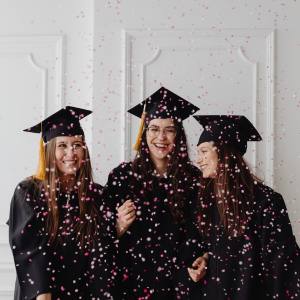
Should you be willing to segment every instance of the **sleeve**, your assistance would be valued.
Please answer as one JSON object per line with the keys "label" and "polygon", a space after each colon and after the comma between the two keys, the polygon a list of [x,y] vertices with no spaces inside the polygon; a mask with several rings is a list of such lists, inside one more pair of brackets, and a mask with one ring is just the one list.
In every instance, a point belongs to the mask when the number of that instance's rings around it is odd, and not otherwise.
{"label": "sleeve", "polygon": [[[131,180],[130,174],[131,172],[131,167],[130,163],[122,163],[116,168],[111,171],[108,177],[108,179],[103,191],[103,198],[105,207],[109,210],[110,214],[110,223],[113,224],[115,236],[117,236],[115,225],[116,225],[117,211],[117,207],[123,204],[126,200],[130,199],[134,199],[134,195],[132,191],[133,189],[130,182]],[[129,230],[122,236],[122,240],[127,237]]]}
{"label": "sleeve", "polygon": [[89,299],[112,299],[112,292],[115,286],[116,268],[116,260],[118,249],[118,240],[116,234],[113,213],[110,206],[107,205],[105,201],[103,201],[103,194],[101,190],[94,200],[97,204],[98,213],[97,218],[98,229],[90,261],[90,290]]}
{"label": "sleeve", "polygon": [[300,252],[294,236],[284,201],[281,195],[274,193],[267,201],[262,210],[262,214],[261,257],[261,265],[266,287],[267,295],[271,299],[298,299],[300,296]]}
{"label": "sleeve", "polygon": [[180,267],[176,273],[175,271],[175,285],[178,299],[190,299],[190,295],[195,294],[201,285],[201,281],[196,283],[190,278],[187,268],[192,266],[195,259],[203,255],[206,251],[206,249],[197,226],[197,208],[196,204],[197,198],[197,191],[189,192],[189,196],[187,200],[186,213],[185,238],[180,248],[179,253],[179,265]]}
{"label": "sleeve", "polygon": [[20,286],[20,293],[24,299],[33,299],[40,294],[50,292],[50,288],[49,263],[47,257],[46,240],[41,233],[40,226],[36,218],[34,211],[27,202],[30,197],[25,186],[19,185],[15,191],[11,203],[9,221],[9,242],[12,250],[17,274],[17,280]]}

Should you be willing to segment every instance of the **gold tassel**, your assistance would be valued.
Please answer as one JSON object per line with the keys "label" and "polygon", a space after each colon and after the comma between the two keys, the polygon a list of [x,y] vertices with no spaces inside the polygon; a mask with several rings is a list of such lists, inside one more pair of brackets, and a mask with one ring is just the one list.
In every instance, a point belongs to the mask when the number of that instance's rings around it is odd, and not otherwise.
{"label": "gold tassel", "polygon": [[38,167],[36,175],[34,177],[37,179],[41,180],[45,180],[46,176],[46,163],[45,152],[45,148],[44,143],[42,137],[40,139],[39,152],[39,156]]}
{"label": "gold tassel", "polygon": [[141,117],[140,124],[136,140],[136,142],[133,146],[133,148],[135,151],[139,151],[141,146],[142,135],[143,133],[145,121],[146,115],[146,101],[143,108],[143,112]]}

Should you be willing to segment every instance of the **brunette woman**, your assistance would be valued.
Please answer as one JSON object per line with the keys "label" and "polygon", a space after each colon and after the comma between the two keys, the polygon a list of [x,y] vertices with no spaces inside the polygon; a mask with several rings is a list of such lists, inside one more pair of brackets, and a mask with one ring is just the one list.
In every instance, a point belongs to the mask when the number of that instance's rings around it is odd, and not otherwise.
{"label": "brunette woman", "polygon": [[199,214],[198,225],[204,241],[208,248],[210,255],[207,274],[203,283],[199,286],[200,290],[194,294],[192,299],[238,300],[267,299],[300,299],[300,252],[293,233],[283,197],[264,184],[252,173],[243,156],[247,150],[247,141],[260,141],[261,137],[249,120],[245,116],[229,115],[214,116],[194,116],[204,128],[198,143],[198,162],[202,175],[199,198]]}
{"label": "brunette woman", "polygon": [[17,280],[15,294],[16,299],[111,299],[110,291],[114,274],[114,239],[112,235],[113,229],[110,222],[110,213],[103,205],[101,198],[102,187],[93,181],[91,163],[83,132],[79,120],[90,114],[88,110],[67,106],[33,127],[25,130],[31,132],[42,133],[42,137],[40,153],[40,167],[37,174],[21,182],[17,187],[12,198],[9,221],[9,238],[14,258],[17,274]]}
{"label": "brunette woman", "polygon": [[192,221],[197,189],[198,173],[197,168],[193,167],[189,159],[185,134],[182,121],[195,112],[198,108],[165,88],[161,88],[142,103],[129,110],[131,114],[144,118],[144,127],[141,137],[141,144],[135,159],[131,162],[121,164],[110,173],[104,194],[107,201],[113,208],[117,207],[117,230],[120,241],[120,252],[119,261],[120,274],[115,299],[183,299],[187,297],[193,281],[198,281],[204,274],[205,260],[200,256],[204,253],[198,243]]}

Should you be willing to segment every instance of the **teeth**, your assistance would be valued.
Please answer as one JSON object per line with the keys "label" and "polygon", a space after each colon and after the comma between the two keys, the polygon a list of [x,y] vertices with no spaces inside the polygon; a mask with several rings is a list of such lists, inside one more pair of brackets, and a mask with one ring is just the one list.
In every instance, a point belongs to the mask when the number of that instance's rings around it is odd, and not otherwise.
{"label": "teeth", "polygon": [[70,164],[68,165],[72,164],[75,164],[75,161],[64,161],[65,164]]}
{"label": "teeth", "polygon": [[164,144],[155,144],[156,147],[161,148],[165,148],[168,146]]}

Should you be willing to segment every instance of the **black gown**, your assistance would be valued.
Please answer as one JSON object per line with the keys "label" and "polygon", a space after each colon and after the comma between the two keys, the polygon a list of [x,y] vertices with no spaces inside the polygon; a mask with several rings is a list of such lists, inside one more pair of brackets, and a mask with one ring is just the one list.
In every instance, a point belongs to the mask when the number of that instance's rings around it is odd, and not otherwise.
{"label": "black gown", "polygon": [[111,299],[111,289],[114,283],[115,265],[114,267],[116,252],[112,225],[110,221],[110,213],[101,202],[102,187],[97,184],[90,184],[88,194],[88,201],[94,201],[99,211],[97,222],[100,230],[96,237],[94,246],[87,244],[82,249],[76,237],[75,227],[79,220],[79,203],[77,194],[59,194],[57,202],[60,215],[58,235],[61,241],[55,244],[50,244],[46,228],[47,206],[43,193],[34,180],[30,179],[22,182],[18,185],[14,193],[11,204],[9,222],[9,239],[13,254],[17,273],[17,277],[15,293],[15,300],[28,299],[33,299],[40,294],[51,293],[53,299]]}
{"label": "black gown", "polygon": [[217,206],[213,207],[212,229],[210,235],[203,238],[211,255],[209,261],[207,274],[203,282],[193,294],[192,299],[237,300],[300,299],[300,251],[293,234],[283,197],[271,189],[259,183],[255,187],[255,198],[253,214],[244,235],[237,237],[229,237],[221,225]]}
{"label": "black gown", "polygon": [[110,173],[107,184],[104,189],[104,199],[108,202],[112,209],[130,199],[135,203],[137,216],[135,220],[120,239],[118,264],[119,268],[119,275],[114,299],[137,299],[141,300],[148,299],[188,299],[188,293],[194,284],[188,276],[187,269],[197,257],[204,253],[199,238],[198,232],[192,221],[192,212],[195,208],[195,204],[197,190],[196,186],[198,171],[195,167],[195,180],[186,184],[185,193],[185,205],[184,210],[186,222],[183,224],[175,222],[170,210],[168,202],[168,190],[173,188],[170,178],[166,177],[161,178],[153,175],[151,179],[153,188],[145,188],[145,182],[132,173],[132,163],[122,163]]}

